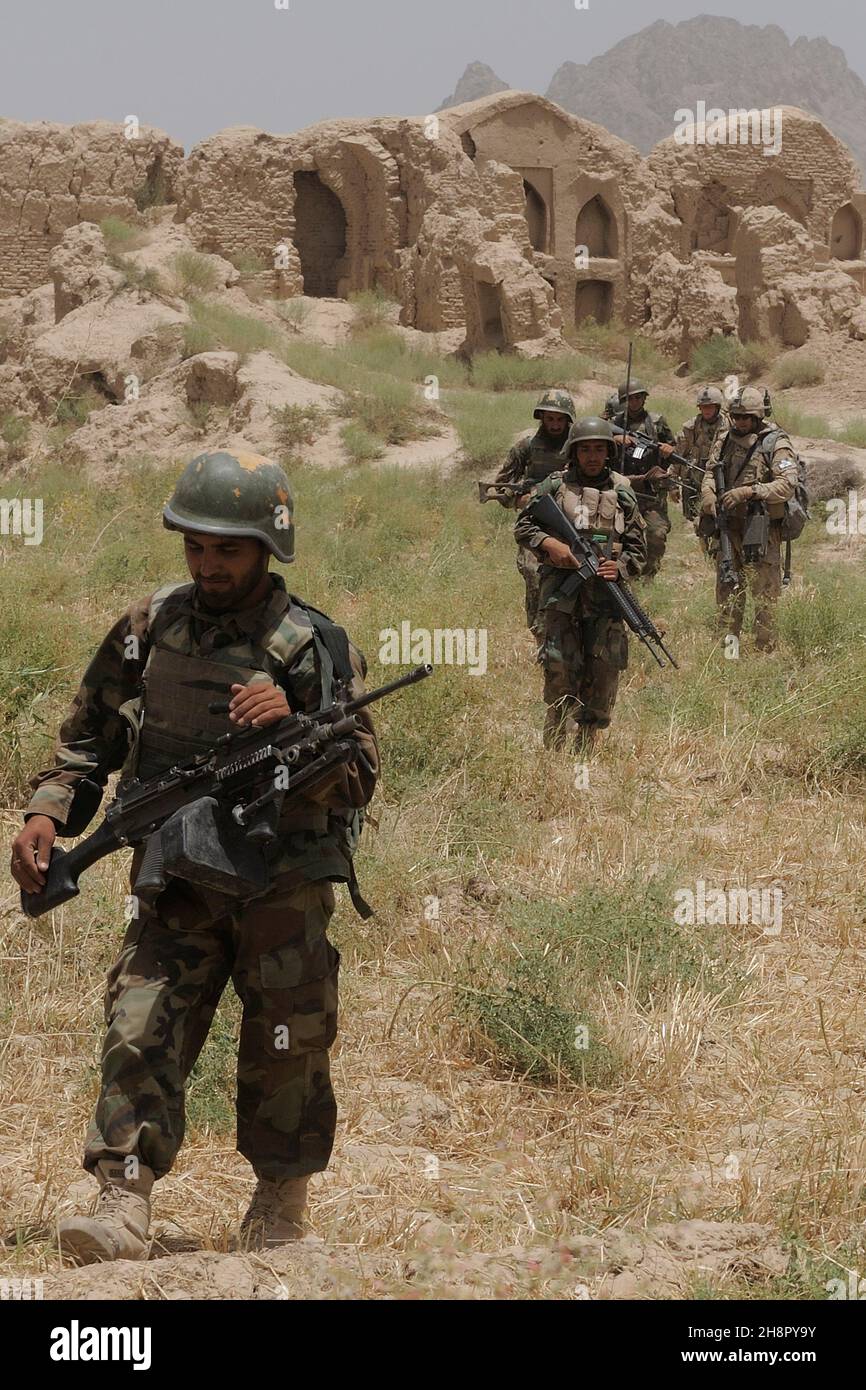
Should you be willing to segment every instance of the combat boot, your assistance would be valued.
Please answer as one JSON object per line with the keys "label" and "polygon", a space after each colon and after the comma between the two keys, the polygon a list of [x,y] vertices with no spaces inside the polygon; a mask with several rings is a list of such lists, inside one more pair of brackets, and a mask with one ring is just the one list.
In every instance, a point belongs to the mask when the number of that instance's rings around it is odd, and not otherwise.
{"label": "combat boot", "polygon": [[116,1159],[103,1159],[98,1162],[95,1173],[100,1189],[92,1216],[73,1216],[62,1219],[58,1224],[58,1241],[62,1257],[78,1265],[121,1259],[140,1260],[147,1258],[150,1245],[147,1232],[150,1219],[150,1195],[155,1176],[150,1168],[139,1163],[137,1178],[126,1177],[124,1161]]}
{"label": "combat boot", "polygon": [[258,1250],[274,1248],[302,1238],[305,1233],[305,1216],[308,1175],[300,1177],[274,1180],[259,1178],[251,1203],[242,1221],[240,1231],[240,1248],[244,1250]]}

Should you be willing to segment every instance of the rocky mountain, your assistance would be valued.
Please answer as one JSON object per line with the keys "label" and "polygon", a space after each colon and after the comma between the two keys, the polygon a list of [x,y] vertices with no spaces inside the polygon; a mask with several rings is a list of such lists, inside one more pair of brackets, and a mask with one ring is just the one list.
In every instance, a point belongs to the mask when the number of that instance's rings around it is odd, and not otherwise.
{"label": "rocky mountain", "polygon": [[479,62],[474,62],[468,65],[459,81],[453,94],[444,101],[438,109],[441,110],[479,99],[497,92],[509,89],[509,84],[503,82],[489,66]]}
{"label": "rocky mountain", "polygon": [[[696,108],[698,100],[720,108],[794,105],[813,113],[847,144],[862,167],[866,169],[866,85],[848,65],[844,52],[823,38],[790,40],[778,25],[746,25],[733,18],[705,15],[674,24],[660,19],[583,65],[566,61],[555,71],[545,95],[569,111],[600,124],[645,153],[675,130],[674,112],[679,108]],[[467,69],[449,105],[503,89],[492,70],[477,62]]]}

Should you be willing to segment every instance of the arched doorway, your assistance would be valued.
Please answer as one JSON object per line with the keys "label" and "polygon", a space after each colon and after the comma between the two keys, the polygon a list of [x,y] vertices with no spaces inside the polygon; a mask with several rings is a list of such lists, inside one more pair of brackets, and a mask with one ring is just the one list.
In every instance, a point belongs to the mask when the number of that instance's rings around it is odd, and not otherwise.
{"label": "arched doorway", "polygon": [[840,208],[834,216],[831,229],[830,250],[832,257],[843,260],[855,260],[860,258],[862,243],[862,223],[860,215],[850,202]]}
{"label": "arched doorway", "polygon": [[295,223],[294,242],[299,254],[304,282],[304,295],[318,297],[337,296],[341,261],[345,255],[347,222],[345,211],[338,197],[326,186],[315,172],[297,171],[294,176],[295,194]]}
{"label": "arched doorway", "polygon": [[610,281],[584,280],[577,283],[575,294],[575,325],[590,317],[600,324],[608,322],[611,318],[613,299],[613,287]]}
{"label": "arched doorway", "polygon": [[528,180],[524,179],[523,183],[525,198],[525,207],[530,243],[534,250],[544,253],[548,248],[547,209],[544,200],[537,190]]}
{"label": "arched doorway", "polygon": [[575,242],[576,246],[587,246],[588,257],[615,258],[618,254],[618,243],[616,222],[607,204],[600,195],[596,195],[582,207],[577,220]]}

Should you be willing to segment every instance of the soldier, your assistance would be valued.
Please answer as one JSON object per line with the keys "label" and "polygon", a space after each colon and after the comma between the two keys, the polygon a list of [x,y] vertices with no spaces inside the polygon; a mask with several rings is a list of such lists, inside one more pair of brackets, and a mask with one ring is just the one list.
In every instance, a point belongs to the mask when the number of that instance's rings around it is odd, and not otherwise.
{"label": "soldier", "polygon": [[[626,438],[627,447],[625,473],[635,493],[640,511],[646,523],[647,562],[643,577],[652,579],[659,570],[666,546],[666,539],[671,527],[668,513],[667,494],[661,484],[667,475],[665,468],[647,461],[647,457],[636,459],[632,452],[637,442],[630,433]],[[675,451],[675,438],[663,416],[646,410],[648,391],[639,380],[631,380],[627,403],[615,416],[614,423],[623,429],[637,431],[649,437],[656,447],[649,455],[651,461],[654,452],[663,459]],[[625,382],[619,387],[620,400],[624,403],[627,386]]]}
{"label": "soldier", "polygon": [[544,697],[547,708],[544,736],[545,747],[562,747],[568,735],[574,735],[577,752],[588,749],[610,722],[621,671],[626,668],[628,651],[626,627],[605,592],[605,581],[639,576],[646,560],[645,524],[627,479],[612,470],[617,451],[611,425],[595,416],[581,420],[571,429],[564,454],[567,462],[564,471],[551,476],[534,487],[533,497],[550,493],[578,530],[607,538],[598,578],[580,585],[571,597],[561,594],[561,583],[578,564],[564,542],[549,536],[524,514],[516,521],[515,537],[519,545],[528,546],[540,560],[540,611],[544,621],[544,637],[540,658],[545,672]]}
{"label": "soldier", "polygon": [[[544,479],[562,467],[561,453],[569,428],[575,421],[575,407],[571,395],[563,389],[550,389],[542,395],[533,413],[540,426],[534,434],[528,433],[511,448],[505,462],[491,485],[492,489],[526,481],[530,484]],[[517,555],[517,567],[525,582],[525,604],[527,625],[540,643],[544,624],[538,615],[539,575],[538,562],[530,550],[521,545]],[[519,495],[512,491],[495,497],[503,506],[516,507]]]}
{"label": "soldier", "polygon": [[622,409],[622,401],[618,391],[608,395],[602,414],[604,420],[609,422],[614,420],[617,414]]}
{"label": "soldier", "polygon": [[[130,900],[135,912],[108,980],[101,1088],[85,1143],[84,1164],[100,1185],[94,1214],[59,1222],[60,1251],[75,1262],[147,1258],[151,1188],[172,1166],[184,1135],[184,1091],[229,977],[243,1005],[237,1076],[237,1145],[257,1173],[257,1186],[240,1231],[245,1248],[265,1248],[302,1236],[308,1177],[328,1165],[337,1118],[327,1055],[336,1035],[339,954],[325,935],[335,905],[333,882],[346,881],[361,907],[350,856],[361,812],[373,793],[379,764],[373,726],[365,713],[358,763],[334,769],[301,800],[286,801],[269,857],[271,882],[266,894],[243,902],[174,877],[161,892]],[[200,455],[186,467],[162,516],[165,527],[181,532],[191,583],[169,584],[133,604],[112,628],[92,660],[61,730],[54,766],[33,779],[34,793],[12,850],[12,873],[24,890],[41,892],[55,835],[83,830],[76,790],[85,778],[103,788],[111,771],[148,779],[203,750],[234,726],[266,727],[297,711],[311,712],[330,704],[339,682],[361,694],[365,662],[337,625],[287,592],[283,577],[269,573],[270,557],[289,564],[295,556],[289,480],[277,465],[255,454],[219,452]],[[146,847],[136,848],[130,869],[133,892]],[[228,716],[208,710],[219,699],[230,700]]]}
{"label": "soldier", "polygon": [[697,524],[700,512],[700,497],[706,461],[718,434],[725,428],[726,420],[723,412],[724,398],[720,389],[704,385],[699,391],[696,398],[699,413],[693,420],[685,422],[677,443],[677,451],[690,460],[689,469],[675,463],[670,468],[671,475],[678,478],[682,492],[682,508],[685,518]]}
{"label": "soldier", "polygon": [[[702,518],[716,518],[718,503],[713,465],[722,462],[726,489],[720,501],[726,515],[739,588],[723,579],[718,539],[711,543],[711,553],[717,561],[716,600],[728,633],[739,637],[744,616],[747,581],[754,597],[756,646],[759,650],[772,651],[775,645],[775,606],[781,592],[781,535],[785,505],[794,495],[798,477],[796,459],[789,437],[782,431],[765,424],[764,417],[768,406],[766,394],[751,386],[741,389],[729,405],[730,428],[718,434],[708,458],[702,486],[701,503]],[[749,520],[765,512],[769,524],[758,554],[744,555],[744,540]],[[714,528],[712,520],[704,529]]]}

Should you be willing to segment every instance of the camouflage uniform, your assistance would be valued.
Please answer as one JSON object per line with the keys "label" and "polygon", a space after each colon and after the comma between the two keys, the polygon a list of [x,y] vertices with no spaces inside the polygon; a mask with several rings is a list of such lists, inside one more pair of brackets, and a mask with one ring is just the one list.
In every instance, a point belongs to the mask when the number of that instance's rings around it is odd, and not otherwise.
{"label": "camouflage uniform", "polygon": [[772,427],[778,435],[767,460],[759,447],[761,439],[772,431],[762,422],[758,431],[743,435],[727,429],[717,437],[708,460],[702,486],[701,502],[704,510],[714,508],[717,500],[713,467],[719,459],[723,462],[726,489],[754,486],[754,496],[766,504],[769,518],[769,537],[766,555],[755,563],[746,565],[743,553],[743,538],[747,524],[748,502],[742,501],[727,514],[735,568],[742,581],[739,591],[721,581],[717,540],[711,544],[711,552],[717,560],[716,600],[726,632],[739,636],[744,616],[747,584],[754,598],[756,646],[771,650],[775,640],[775,605],[781,593],[782,561],[781,551],[784,504],[794,496],[797,480],[796,458],[788,436]]}
{"label": "camouflage uniform", "polygon": [[[493,480],[492,487],[521,482],[525,479],[534,482],[543,480],[562,468],[561,450],[566,440],[567,432],[554,438],[547,432],[542,421],[536,433],[527,433],[511,448],[505,462]],[[527,625],[539,642],[542,638],[543,624],[538,612],[539,598],[539,564],[532,551],[521,545],[517,555],[517,568],[525,582],[525,604]],[[574,423],[574,405],[571,397],[566,391],[550,390],[542,396],[534,412],[539,421],[544,410],[565,414]],[[517,497],[499,497],[500,505],[513,507],[517,505]]]}
{"label": "camouflage uniform", "polygon": [[[642,481],[633,489],[640,512],[646,524],[646,538],[647,560],[644,575],[649,578],[658,573],[665,551],[667,536],[671,528],[666,491],[660,483]],[[627,408],[622,408],[612,422],[628,431],[635,430],[650,437],[655,442],[675,445],[675,438],[663,416],[643,410],[638,417],[627,416]],[[627,480],[634,474],[646,472],[650,466],[661,461],[656,457],[648,464],[646,458],[633,461],[626,451],[625,472]]]}
{"label": "camouflage uniform", "polygon": [[[86,1142],[84,1166],[92,1171],[102,1158],[135,1155],[159,1177],[169,1171],[184,1134],[184,1084],[198,1056],[229,975],[243,1005],[237,1093],[238,1146],[261,1178],[297,1177],[326,1167],[333,1142],[336,1112],[327,1056],[336,1032],[338,955],[325,933],[335,904],[331,881],[353,882],[346,822],[373,794],[379,761],[372,724],[364,712],[358,764],[338,768],[303,800],[285,808],[269,856],[273,881],[265,895],[243,902],[175,878],[152,900],[141,899],[108,982],[101,1090]],[[61,732],[54,767],[32,779],[35,791],[25,814],[44,814],[65,826],[77,785],[85,776],[103,787],[111,771],[152,775],[233,728],[226,715],[207,715],[207,702],[228,697],[230,684],[265,678],[283,687],[292,710],[311,712],[329,701],[329,657],[312,628],[309,612],[288,594],[282,577],[271,575],[271,595],[251,610],[215,613],[200,605],[194,584],[172,585],[133,605],[113,627],[91,662]],[[351,647],[352,694],[362,693],[363,658]],[[143,845],[133,856],[131,886],[144,856]]]}
{"label": "camouflage uniform", "polygon": [[669,469],[671,476],[679,480],[682,485],[682,511],[687,520],[696,521],[700,511],[700,496],[706,462],[718,435],[729,427],[721,409],[714,420],[707,421],[700,412],[691,420],[684,423],[677,444],[677,452],[691,460],[689,468],[673,463]]}
{"label": "camouflage uniform", "polygon": [[[562,746],[568,734],[577,735],[578,743],[586,733],[609,726],[621,672],[626,668],[628,656],[627,633],[605,590],[608,581],[596,580],[580,585],[571,597],[562,595],[561,586],[575,571],[547,564],[541,548],[547,534],[523,514],[515,526],[516,541],[531,548],[540,560],[540,610],[545,624],[541,660],[545,674],[544,699],[548,708],[543,739],[547,747]],[[591,480],[580,472],[576,459],[564,473],[557,473],[536,486],[533,496],[549,493],[579,529],[615,537],[612,552],[623,579],[640,575],[646,559],[645,527],[635,496],[624,477],[608,468]]]}

